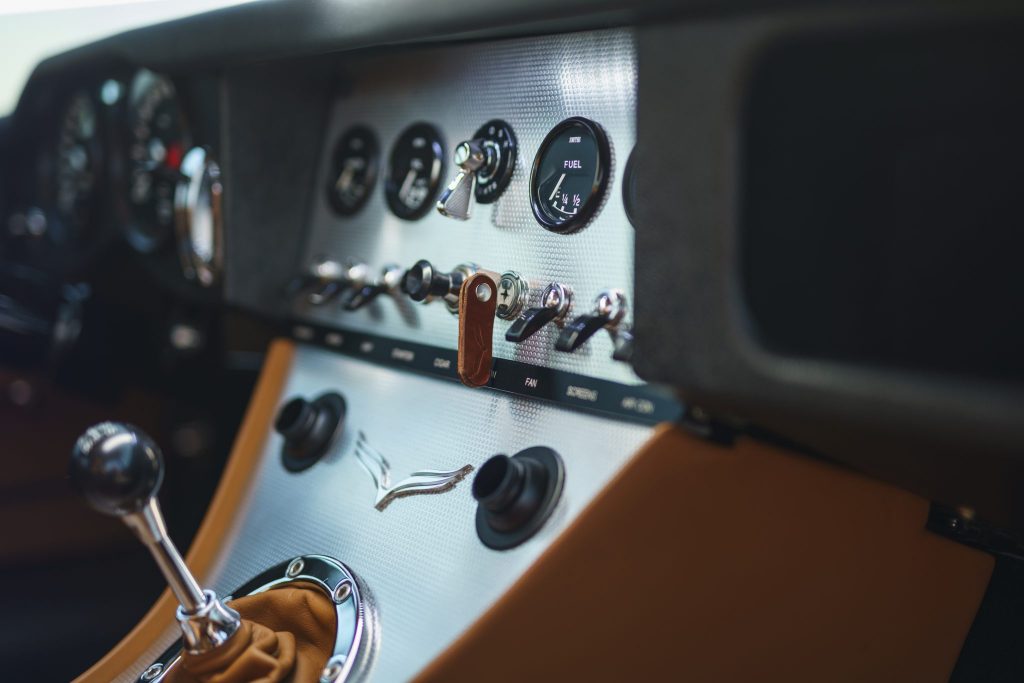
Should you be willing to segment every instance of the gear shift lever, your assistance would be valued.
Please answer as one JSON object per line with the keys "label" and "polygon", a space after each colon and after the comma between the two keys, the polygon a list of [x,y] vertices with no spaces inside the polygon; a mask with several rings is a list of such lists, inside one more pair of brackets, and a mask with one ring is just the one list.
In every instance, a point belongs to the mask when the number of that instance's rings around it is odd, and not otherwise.
{"label": "gear shift lever", "polygon": [[114,422],[104,422],[89,428],[76,442],[69,465],[69,473],[74,485],[97,511],[120,518],[148,548],[180,604],[176,613],[187,650],[194,655],[209,651],[225,642],[237,631],[240,624],[239,613],[222,603],[213,591],[202,589],[187,567],[178,550],[168,536],[165,523],[156,496],[163,479],[164,467],[161,451],[147,435],[131,426]]}

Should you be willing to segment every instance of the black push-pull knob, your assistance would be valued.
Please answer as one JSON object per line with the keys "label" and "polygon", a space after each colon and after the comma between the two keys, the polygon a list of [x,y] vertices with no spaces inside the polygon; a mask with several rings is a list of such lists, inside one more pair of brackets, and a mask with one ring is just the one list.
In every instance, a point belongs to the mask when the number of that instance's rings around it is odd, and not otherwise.
{"label": "black push-pull knob", "polygon": [[520,343],[532,336],[548,323],[560,321],[565,318],[571,304],[571,293],[569,289],[558,283],[550,283],[541,294],[541,307],[527,309],[508,329],[505,336],[506,340],[515,343]]}
{"label": "black push-pull knob", "polygon": [[477,533],[483,543],[493,549],[507,549],[520,544],[536,533],[550,516],[560,497],[564,480],[564,466],[559,455],[549,447],[533,447],[524,450],[511,457],[496,454],[479,468],[473,482],[472,493],[478,504],[476,520]]}
{"label": "black push-pull knob", "polygon": [[[439,272],[428,260],[420,260],[407,271],[404,278],[402,288],[414,301],[425,301],[433,297],[442,297],[461,288],[462,274],[456,270],[451,273]],[[457,277],[458,283],[454,282]]]}
{"label": "black push-pull knob", "polygon": [[354,311],[366,306],[382,294],[395,292],[401,285],[405,272],[398,265],[387,265],[383,270],[380,278],[375,282],[366,284],[353,290],[351,294],[344,300],[343,309],[350,311]]}
{"label": "black push-pull knob", "polygon": [[406,272],[402,284],[402,290],[413,300],[419,302],[428,302],[437,298],[442,298],[450,313],[458,315],[458,311],[460,290],[464,281],[477,272],[478,268],[475,264],[469,263],[458,264],[450,273],[439,272],[429,261],[420,260]]}
{"label": "black push-pull knob", "polygon": [[595,300],[594,309],[592,313],[578,317],[566,326],[556,342],[555,349],[565,352],[573,352],[585,343],[601,329],[606,328],[615,336],[616,330],[625,316],[627,308],[625,296],[620,290],[612,289],[601,292]]}
{"label": "black push-pull knob", "polygon": [[344,398],[338,393],[328,392],[311,401],[301,397],[291,398],[280,410],[275,420],[274,429],[285,439],[281,457],[285,468],[291,471],[301,471],[315,464],[329,449],[343,429],[347,408]]}

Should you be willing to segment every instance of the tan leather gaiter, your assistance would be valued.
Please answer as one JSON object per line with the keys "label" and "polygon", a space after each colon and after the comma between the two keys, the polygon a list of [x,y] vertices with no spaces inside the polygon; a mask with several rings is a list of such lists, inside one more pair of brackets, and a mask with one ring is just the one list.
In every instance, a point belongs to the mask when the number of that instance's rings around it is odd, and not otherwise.
{"label": "tan leather gaiter", "polygon": [[336,634],[336,611],[333,603],[323,592],[313,587],[291,585],[262,593],[233,600],[228,604],[240,613],[243,621],[238,632],[224,645],[209,653],[194,655],[183,653],[182,660],[168,674],[167,683],[315,683],[333,650]]}

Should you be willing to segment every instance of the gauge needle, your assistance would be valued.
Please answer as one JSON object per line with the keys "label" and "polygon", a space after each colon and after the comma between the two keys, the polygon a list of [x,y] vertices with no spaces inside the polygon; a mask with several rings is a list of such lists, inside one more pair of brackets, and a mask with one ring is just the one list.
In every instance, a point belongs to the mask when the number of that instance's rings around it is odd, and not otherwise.
{"label": "gauge needle", "polygon": [[563,172],[558,182],[554,188],[549,198],[550,202],[556,195],[567,173]]}
{"label": "gauge needle", "polygon": [[416,178],[416,169],[410,169],[400,189],[398,194],[401,199],[405,201],[412,187],[412,184]]}
{"label": "gauge needle", "polygon": [[336,188],[342,192],[347,192],[351,184],[355,170],[353,166],[350,164],[345,167],[336,183]]}

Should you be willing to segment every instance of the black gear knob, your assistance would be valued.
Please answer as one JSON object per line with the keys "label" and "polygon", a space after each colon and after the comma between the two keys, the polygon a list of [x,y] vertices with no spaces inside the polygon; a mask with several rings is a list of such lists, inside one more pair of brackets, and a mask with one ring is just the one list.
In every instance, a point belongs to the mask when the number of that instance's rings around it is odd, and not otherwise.
{"label": "black gear knob", "polygon": [[78,440],[73,449],[69,465],[69,474],[73,484],[84,496],[92,507],[105,514],[120,516],[141,511],[159,490],[164,474],[164,466],[161,451],[149,436],[131,425],[114,422],[103,422],[88,429]]}
{"label": "black gear knob", "polygon": [[177,549],[167,534],[166,525],[156,497],[164,475],[164,464],[160,450],[150,437],[131,425],[115,422],[103,422],[88,429],[77,441],[73,449],[69,465],[69,474],[73,484],[84,496],[92,507],[102,513],[118,516],[147,547],[181,605],[176,615],[187,648],[190,653],[207,652],[223,644],[237,631],[240,621],[238,613],[223,604],[211,590],[204,591],[189,570]]}

